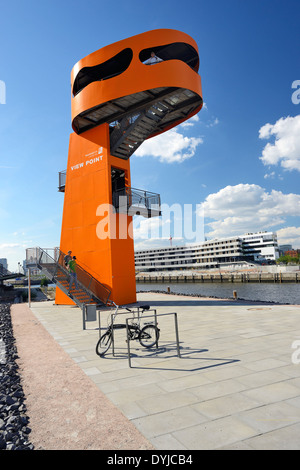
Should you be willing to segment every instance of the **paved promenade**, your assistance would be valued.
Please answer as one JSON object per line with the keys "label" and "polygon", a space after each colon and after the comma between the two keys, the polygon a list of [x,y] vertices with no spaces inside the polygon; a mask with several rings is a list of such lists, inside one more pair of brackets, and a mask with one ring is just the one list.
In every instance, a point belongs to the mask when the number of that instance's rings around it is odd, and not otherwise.
{"label": "paved promenade", "polygon": [[[87,322],[84,331],[81,311],[76,307],[56,306],[51,302],[37,302],[31,304],[31,311],[64,350],[108,398],[158,450],[235,449],[300,449],[300,363],[300,354],[293,347],[300,338],[300,308],[296,306],[286,306],[241,302],[198,299],[190,297],[161,294],[139,293],[138,298],[140,304],[147,304],[156,309],[158,315],[177,312],[178,316],[180,351],[181,358],[177,354],[174,315],[163,315],[158,317],[161,336],[158,349],[144,350],[137,341],[131,342],[131,369],[129,365],[124,330],[117,331],[115,341],[115,355],[110,351],[103,359],[96,355],[95,348],[98,338],[98,322]],[[101,326],[104,331],[107,313],[101,314]]]}

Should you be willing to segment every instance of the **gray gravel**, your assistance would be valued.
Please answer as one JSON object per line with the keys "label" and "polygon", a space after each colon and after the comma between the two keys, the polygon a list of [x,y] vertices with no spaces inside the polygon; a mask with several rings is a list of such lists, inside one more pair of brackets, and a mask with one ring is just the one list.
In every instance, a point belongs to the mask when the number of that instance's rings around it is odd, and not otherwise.
{"label": "gray gravel", "polygon": [[33,450],[34,446],[30,443],[29,438],[31,430],[29,426],[29,419],[26,413],[25,397],[22,387],[16,360],[18,356],[13,335],[11,319],[10,304],[0,303],[0,450]]}

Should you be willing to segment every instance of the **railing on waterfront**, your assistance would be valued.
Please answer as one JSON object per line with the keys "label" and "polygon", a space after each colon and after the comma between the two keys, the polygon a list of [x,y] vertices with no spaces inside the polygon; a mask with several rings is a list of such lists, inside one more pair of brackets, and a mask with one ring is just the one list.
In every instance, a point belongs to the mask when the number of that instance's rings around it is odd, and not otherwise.
{"label": "railing on waterfront", "polygon": [[184,275],[185,274],[177,275],[168,274],[160,275],[136,275],[136,282],[141,283],[164,283],[169,282],[169,283],[208,282],[227,282],[231,283],[244,282],[254,282],[258,283],[267,282],[280,283],[287,282],[296,283],[300,282],[300,272],[295,272],[263,273],[258,273],[199,273]]}

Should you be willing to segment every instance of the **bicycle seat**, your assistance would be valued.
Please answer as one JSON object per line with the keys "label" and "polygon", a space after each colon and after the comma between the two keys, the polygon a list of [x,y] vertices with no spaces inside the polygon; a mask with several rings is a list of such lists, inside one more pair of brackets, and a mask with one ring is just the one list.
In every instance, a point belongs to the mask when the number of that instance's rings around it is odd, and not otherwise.
{"label": "bicycle seat", "polygon": [[126,328],[126,324],[113,324],[113,329],[124,329]]}
{"label": "bicycle seat", "polygon": [[150,308],[150,306],[148,305],[141,305],[140,308],[144,310],[149,310]]}

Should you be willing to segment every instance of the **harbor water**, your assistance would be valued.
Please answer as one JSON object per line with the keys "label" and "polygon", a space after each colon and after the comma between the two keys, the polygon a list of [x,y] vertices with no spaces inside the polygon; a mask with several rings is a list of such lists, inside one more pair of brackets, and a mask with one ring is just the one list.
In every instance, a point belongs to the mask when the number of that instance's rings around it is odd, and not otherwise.
{"label": "harbor water", "polygon": [[253,301],[260,301],[284,304],[300,305],[300,283],[294,283],[212,283],[208,282],[204,283],[176,283],[172,282],[168,284],[167,282],[161,283],[137,283],[137,292],[154,291],[167,292],[170,288],[170,293],[200,296],[205,297],[233,299],[233,291],[236,291],[238,299]]}

